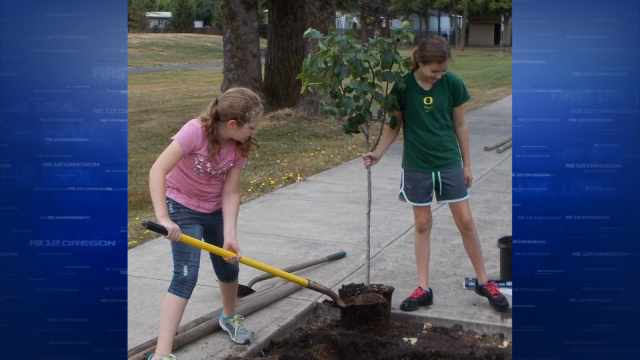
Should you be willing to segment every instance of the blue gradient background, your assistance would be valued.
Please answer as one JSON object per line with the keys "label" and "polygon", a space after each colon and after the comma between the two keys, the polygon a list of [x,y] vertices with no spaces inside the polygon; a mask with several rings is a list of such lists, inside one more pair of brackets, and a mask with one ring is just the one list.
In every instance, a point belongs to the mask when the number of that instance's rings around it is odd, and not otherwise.
{"label": "blue gradient background", "polygon": [[525,1],[513,0],[513,129],[514,147],[513,174],[514,284],[515,288],[513,322],[514,359],[639,359],[640,343],[637,337],[640,314],[638,308],[640,289],[635,282],[640,266],[638,234],[637,185],[639,151],[637,144],[640,116],[640,40],[640,1]]}
{"label": "blue gradient background", "polygon": [[[0,334],[3,356],[30,359],[126,359],[126,292],[127,46],[126,1],[0,2],[0,217],[5,235],[0,243],[0,270],[4,279],[0,292]],[[640,153],[635,142],[640,125],[640,48],[640,1],[552,1],[514,0],[513,5],[513,125],[514,147],[513,182],[514,276],[514,359],[636,359],[640,353],[637,331],[640,314],[637,307],[640,290],[635,282],[640,267],[636,204],[639,196],[635,184]]]}
{"label": "blue gradient background", "polygon": [[0,243],[0,271],[3,281],[0,287],[0,342],[2,357],[26,359],[124,359],[126,355],[126,324],[127,118],[127,1],[76,1],[5,1],[0,4],[0,217],[4,234]]}

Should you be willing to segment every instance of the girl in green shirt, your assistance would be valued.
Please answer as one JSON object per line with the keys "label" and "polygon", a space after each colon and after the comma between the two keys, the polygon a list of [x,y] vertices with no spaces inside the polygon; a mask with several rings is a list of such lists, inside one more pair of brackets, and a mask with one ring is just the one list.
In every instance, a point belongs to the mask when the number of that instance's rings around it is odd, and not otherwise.
{"label": "girl in green shirt", "polygon": [[385,125],[382,138],[375,150],[362,156],[366,168],[375,165],[394,141],[402,127],[404,140],[402,167],[402,184],[399,197],[413,206],[415,226],[415,251],[418,280],[418,287],[401,303],[402,311],[415,311],[420,307],[433,304],[433,291],[429,286],[430,237],[432,226],[431,202],[434,194],[439,203],[448,203],[455,222],[462,236],[465,249],[479,279],[475,292],[487,298],[490,304],[498,311],[507,311],[509,304],[494,282],[488,281],[480,244],[468,199],[467,189],[473,182],[469,150],[469,131],[465,123],[463,104],[470,98],[463,81],[455,75],[446,71],[451,54],[447,41],[438,35],[421,40],[413,53],[413,69],[404,79],[404,84],[396,84],[391,93],[397,100],[400,109],[395,115],[400,125],[395,128]]}

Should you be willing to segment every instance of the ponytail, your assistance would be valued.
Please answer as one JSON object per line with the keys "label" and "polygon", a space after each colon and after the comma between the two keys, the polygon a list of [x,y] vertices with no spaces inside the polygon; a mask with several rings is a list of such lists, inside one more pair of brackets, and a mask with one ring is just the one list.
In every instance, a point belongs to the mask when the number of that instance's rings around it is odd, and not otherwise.
{"label": "ponytail", "polygon": [[215,154],[219,151],[220,145],[218,141],[218,134],[219,124],[222,122],[217,109],[218,100],[217,98],[211,102],[206,112],[201,114],[199,118],[201,122],[207,138],[209,146],[209,155],[211,156]]}
{"label": "ponytail", "polygon": [[[239,88],[230,88],[219,97],[215,98],[209,105],[206,111],[199,117],[208,140],[210,155],[215,155],[220,149],[220,144],[218,140],[218,132],[221,125],[230,120],[236,120],[239,126],[243,126],[247,123],[261,116],[263,111],[263,106],[260,97],[250,89],[238,87]],[[250,151],[254,145],[258,145],[252,137],[248,142],[243,143],[237,142],[236,147],[243,157],[248,157]]]}

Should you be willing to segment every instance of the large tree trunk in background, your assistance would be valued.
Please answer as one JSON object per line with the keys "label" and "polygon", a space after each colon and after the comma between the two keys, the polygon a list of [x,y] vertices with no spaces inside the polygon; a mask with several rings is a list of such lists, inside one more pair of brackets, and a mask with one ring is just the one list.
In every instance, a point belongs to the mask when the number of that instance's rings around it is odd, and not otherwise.
{"label": "large tree trunk in background", "polygon": [[384,36],[387,37],[391,37],[391,15],[388,11],[387,14],[385,16],[385,21],[384,19],[385,24],[384,31]]}
{"label": "large tree trunk in background", "polygon": [[[306,28],[314,28],[324,34],[326,34],[335,28],[336,16],[336,0],[306,0],[305,15],[307,21]],[[319,114],[320,110],[320,97],[309,90],[300,100],[299,107],[301,111],[310,116],[315,116]],[[313,40],[305,40],[305,56],[314,51],[317,45],[317,41]]]}
{"label": "large tree trunk in background", "polygon": [[[455,0],[450,0],[449,3],[448,7],[449,19],[449,43],[455,45],[453,46],[457,47],[457,40],[458,30],[456,24],[456,19],[458,19],[454,16],[456,4],[455,6]],[[452,34],[453,35],[453,39],[451,39]]]}
{"label": "large tree trunk in background", "polygon": [[424,19],[425,23],[425,30],[424,37],[428,37],[430,34],[430,14],[428,9],[425,14],[423,14]]}
{"label": "large tree trunk in background", "polygon": [[512,47],[512,18],[511,14],[506,14],[505,17],[505,27],[503,35],[505,35],[506,39],[506,41],[503,40],[503,45],[507,47]]}
{"label": "large tree trunk in background", "polygon": [[223,37],[224,61],[222,91],[235,86],[244,86],[259,91],[261,80],[261,63],[259,49],[258,22],[257,18],[258,0],[224,0],[224,33]]}
{"label": "large tree trunk in background", "polygon": [[467,43],[468,38],[467,35],[469,27],[469,11],[468,0],[463,0],[463,7],[464,5],[462,24],[462,29],[461,40],[459,46],[460,50],[464,50]]}
{"label": "large tree trunk in background", "polygon": [[[335,28],[336,16],[336,0],[306,0],[305,12],[306,22],[306,28],[314,28],[324,34],[326,34]],[[317,41],[307,41],[305,44],[305,54],[308,54],[316,45]]]}
{"label": "large tree trunk in background", "polygon": [[292,107],[296,105],[300,97],[301,83],[297,78],[300,71],[304,57],[304,41],[303,36],[305,29],[305,1],[295,0],[272,0],[269,15],[269,25],[268,48],[265,63],[265,78],[263,90],[271,109],[277,109],[285,107]]}
{"label": "large tree trunk in background", "polygon": [[381,36],[386,37],[391,37],[391,13],[390,9],[391,5],[391,0],[381,0],[380,4],[381,6],[381,13],[380,15],[384,18],[380,22],[380,32]]}
{"label": "large tree trunk in background", "polygon": [[374,9],[375,5],[371,1],[363,0],[359,0],[359,4],[360,14],[359,18],[360,20],[360,36],[362,42],[367,42],[369,38],[373,37],[375,35],[375,31],[376,25],[378,21]]}

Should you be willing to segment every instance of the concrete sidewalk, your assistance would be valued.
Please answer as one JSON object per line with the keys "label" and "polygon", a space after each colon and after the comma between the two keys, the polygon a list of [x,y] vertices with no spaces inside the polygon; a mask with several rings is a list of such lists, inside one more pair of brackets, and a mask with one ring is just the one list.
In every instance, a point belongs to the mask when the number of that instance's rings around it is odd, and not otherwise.
{"label": "concrete sidewalk", "polygon": [[[282,267],[344,250],[349,255],[344,259],[299,273],[336,290],[341,284],[364,281],[365,248],[366,174],[359,158],[301,181],[241,205],[238,229],[243,254],[278,267]],[[489,275],[497,278],[499,255],[495,240],[511,233],[511,150],[501,153],[483,151],[483,146],[496,143],[511,136],[511,96],[466,114],[471,133],[471,153],[475,182],[470,191],[470,201],[481,241]],[[394,286],[393,311],[399,311],[399,303],[416,287],[417,279],[415,271],[413,219],[411,207],[397,200],[400,177],[401,144],[395,143],[373,171],[373,186],[371,282]],[[511,328],[511,319],[492,311],[486,300],[462,288],[463,277],[475,275],[447,206],[433,204],[433,219],[430,285],[434,290],[435,305],[411,314]],[[169,285],[172,265],[169,246],[164,239],[146,243],[128,251],[128,349],[157,335],[161,299]],[[257,343],[269,338],[279,328],[324,297],[307,289],[303,289],[249,316],[246,323],[257,334]],[[203,253],[198,283],[183,319],[184,323],[220,307],[221,303],[217,282],[207,255]],[[247,351],[247,347],[233,345],[224,333],[217,332],[175,352],[181,360],[220,359]],[[241,266],[240,283],[245,284],[260,272],[246,266]],[[259,290],[280,284],[280,280],[274,279],[258,283],[254,288]]]}

